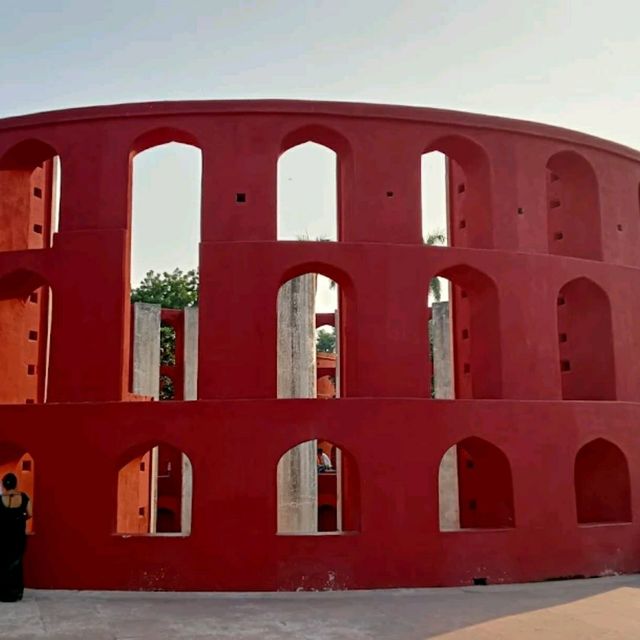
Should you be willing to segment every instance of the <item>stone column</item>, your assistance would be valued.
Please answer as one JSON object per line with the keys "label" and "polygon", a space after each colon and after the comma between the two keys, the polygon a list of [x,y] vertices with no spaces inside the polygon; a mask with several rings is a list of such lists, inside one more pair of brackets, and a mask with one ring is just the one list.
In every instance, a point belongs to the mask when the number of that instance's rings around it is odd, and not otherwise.
{"label": "stone column", "polygon": [[188,307],[184,309],[184,353],[183,357],[184,369],[184,400],[197,400],[197,394],[198,353],[198,307]]}
{"label": "stone column", "polygon": [[[278,375],[277,382],[278,398],[316,398],[315,310],[316,274],[307,274],[291,280],[281,287],[278,297]],[[296,446],[285,454],[278,463],[277,473],[278,499],[278,533],[317,533],[317,487],[316,440]]]}
{"label": "stone column", "polygon": [[[343,531],[343,485],[342,462],[342,451],[336,446],[336,471],[337,493],[337,531]],[[336,339],[335,344],[336,344],[335,395],[336,399],[340,397],[341,380],[340,375],[341,366],[340,331],[340,324],[339,301],[338,308],[335,309],[334,316],[334,326]],[[338,289],[338,296],[341,294]]]}
{"label": "stone column", "polygon": [[188,536],[191,532],[192,512],[193,478],[192,466],[188,457],[183,452],[182,457],[182,490],[181,513],[181,533]]}
{"label": "stone column", "polygon": [[[156,304],[140,303],[133,303],[133,367],[132,392],[138,395],[149,396],[155,400],[159,400],[160,372],[160,344],[161,306]],[[151,451],[150,459],[149,488],[149,503],[148,507],[149,521],[149,533],[155,533],[157,524],[157,486],[158,464],[158,447],[154,447]]]}
{"label": "stone column", "polygon": [[[198,307],[186,307],[184,311],[184,347],[183,360],[184,382],[184,393],[183,397],[185,401],[197,400],[198,341]],[[182,535],[189,535],[191,531],[193,488],[192,466],[188,457],[183,452],[182,457],[182,498],[181,531]]]}
{"label": "stone column", "polygon": [[[453,374],[452,338],[449,308],[449,302],[435,302],[432,306],[431,333],[433,348],[434,395],[436,399],[451,399],[455,398]],[[440,530],[455,530],[460,528],[459,507],[459,498],[457,456],[457,447],[454,445],[445,452],[440,465],[438,481],[440,526]]]}
{"label": "stone column", "polygon": [[159,304],[133,303],[133,360],[132,392],[138,395],[149,396],[156,400],[159,399],[160,344],[160,324],[161,308]]}

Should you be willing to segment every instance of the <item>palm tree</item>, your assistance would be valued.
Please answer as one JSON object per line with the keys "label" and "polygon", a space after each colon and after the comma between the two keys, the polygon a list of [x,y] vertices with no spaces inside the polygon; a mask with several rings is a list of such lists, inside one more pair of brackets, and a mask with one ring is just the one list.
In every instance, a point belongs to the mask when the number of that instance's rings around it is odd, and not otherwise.
{"label": "palm tree", "polygon": [[[437,230],[436,231],[429,233],[425,239],[425,244],[430,246],[446,244],[446,236],[444,232],[445,231]],[[441,299],[441,283],[439,278],[435,277],[430,281],[429,288],[429,292],[433,297],[433,299],[438,303]]]}

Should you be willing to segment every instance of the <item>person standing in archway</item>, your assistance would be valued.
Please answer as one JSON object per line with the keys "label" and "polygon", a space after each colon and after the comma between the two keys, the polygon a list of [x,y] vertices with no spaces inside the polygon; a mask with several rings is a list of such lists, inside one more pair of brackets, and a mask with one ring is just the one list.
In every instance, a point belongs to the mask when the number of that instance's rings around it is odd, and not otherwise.
{"label": "person standing in archway", "polygon": [[9,473],[2,478],[2,495],[0,501],[0,602],[14,602],[22,600],[24,587],[23,580],[23,557],[26,546],[26,521],[32,517],[31,500],[27,494],[17,490],[17,478],[15,474]]}

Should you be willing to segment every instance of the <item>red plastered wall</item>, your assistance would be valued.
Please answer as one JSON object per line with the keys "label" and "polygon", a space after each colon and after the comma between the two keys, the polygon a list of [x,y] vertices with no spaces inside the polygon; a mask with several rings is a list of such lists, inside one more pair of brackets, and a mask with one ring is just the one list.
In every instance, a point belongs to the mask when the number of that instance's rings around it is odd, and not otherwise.
{"label": "red plastered wall", "polygon": [[[27,559],[29,585],[46,587],[248,590],[469,584],[475,576],[504,582],[638,569],[638,444],[635,432],[640,410],[640,200],[640,153],[576,132],[525,122],[438,110],[388,106],[285,101],[227,101],[142,104],[75,110],[0,120],[0,443],[20,440],[18,450],[30,452],[36,465],[37,527]],[[197,146],[203,155],[200,273],[198,402],[127,402],[130,361],[130,299],[131,159],[144,149],[173,140]],[[340,284],[341,398],[333,402],[276,400],[276,298],[281,284],[308,271],[325,275]],[[344,518],[344,536],[277,536],[275,523],[275,464],[284,451],[301,441],[327,437],[345,452],[343,496],[359,507]],[[117,536],[117,473],[124,463],[155,445],[167,444],[190,455],[194,471],[192,535],[187,537]],[[277,159],[286,149],[309,140],[331,147],[338,155],[339,242],[276,242]],[[577,522],[575,459],[581,446],[599,437],[614,443],[628,462],[631,521],[592,527]],[[437,469],[444,450],[471,437],[495,445],[505,458],[479,450],[471,453],[488,472],[481,483],[470,483],[461,469],[462,503],[471,489],[478,492],[477,504],[508,504],[505,468],[510,467],[514,525],[506,526],[508,508],[461,514],[474,527],[454,532],[438,532]],[[453,316],[457,401],[431,401],[426,301],[429,282],[437,274],[454,282]],[[450,157],[450,247],[424,246],[420,226],[420,156],[433,149]],[[52,298],[47,403],[20,407],[31,393],[42,399],[42,367],[37,366],[26,388],[16,375],[33,358],[43,359],[44,307],[19,307],[30,293],[50,286]],[[47,162],[57,154],[62,168],[60,227],[50,247],[29,225],[49,210]],[[79,500],[89,506],[79,521],[57,494],[60,484],[76,485],[82,476]],[[563,318],[556,301],[563,289],[574,312]],[[598,475],[598,483],[626,492],[623,474],[614,482]],[[39,332],[37,347],[21,342],[31,327]],[[43,197],[33,202],[35,181],[43,179]],[[584,296],[573,285],[594,283]],[[69,526],[79,544],[68,546]]]}

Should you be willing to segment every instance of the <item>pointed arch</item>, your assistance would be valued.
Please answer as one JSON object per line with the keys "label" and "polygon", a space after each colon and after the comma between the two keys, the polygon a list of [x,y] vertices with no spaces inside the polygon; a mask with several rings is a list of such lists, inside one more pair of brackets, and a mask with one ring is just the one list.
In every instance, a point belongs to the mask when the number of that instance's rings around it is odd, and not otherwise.
{"label": "pointed arch", "polygon": [[284,240],[340,240],[341,234],[342,188],[345,165],[351,157],[350,145],[345,137],[337,131],[321,125],[311,124],[296,129],[286,134],[281,142],[278,166],[277,238]]}
{"label": "pointed arch", "polygon": [[[202,151],[199,139],[188,131],[171,127],[160,127],[142,133],[131,144],[129,156],[129,186],[130,196],[129,226],[131,230],[131,285],[137,284],[149,270],[160,271],[171,271],[177,267],[187,271],[198,266],[199,246],[201,229]],[[154,246],[163,245],[167,249],[159,259]]]}
{"label": "pointed arch", "polygon": [[51,246],[52,236],[56,223],[54,212],[57,208],[56,201],[59,190],[59,181],[60,159],[55,149],[46,142],[36,139],[27,139],[15,145],[5,152],[0,160],[0,251],[6,251],[47,248]]}
{"label": "pointed arch", "polygon": [[[562,379],[562,398],[569,400],[611,400],[616,398],[616,385],[611,307],[608,295],[598,284],[585,277],[580,277],[566,283],[560,290],[557,299],[557,321],[559,348],[559,361]],[[597,341],[598,348],[592,348]]]}
{"label": "pointed arch", "polygon": [[[449,280],[451,286],[449,300],[449,321],[441,328],[450,334],[441,339],[453,345],[452,363],[446,365],[452,369],[453,388],[447,397],[466,398],[501,398],[502,392],[500,322],[498,289],[493,279],[477,269],[468,265],[461,264],[448,267],[435,275]],[[434,375],[439,375],[437,366],[434,370]],[[431,340],[436,340],[436,336],[432,335]],[[434,389],[438,382],[434,379]],[[432,322],[431,329],[435,328]]]}
{"label": "pointed arch", "polygon": [[583,156],[573,151],[565,150],[552,155],[546,163],[548,236],[549,252],[553,254],[598,260],[602,260],[600,205],[598,180],[593,167]]}
{"label": "pointed arch", "polygon": [[[445,164],[447,236],[450,246],[491,248],[493,244],[491,177],[489,156],[481,145],[468,137],[457,135],[447,135],[437,139],[426,146],[422,153],[423,157],[434,152],[438,152],[445,155]],[[423,237],[430,229],[430,216],[428,208],[429,194],[423,192],[423,202],[427,202],[427,211],[423,211]]]}
{"label": "pointed arch", "polygon": [[117,472],[117,490],[116,533],[145,535],[164,534],[190,535],[191,530],[192,495],[193,487],[192,465],[187,454],[176,447],[166,443],[157,442],[134,447],[121,457]]}
{"label": "pointed arch", "polygon": [[500,448],[486,440],[473,436],[464,439],[452,446],[442,457],[439,469],[438,485],[440,509],[440,530],[478,528],[507,528],[515,526],[512,474],[508,458]]}
{"label": "pointed arch", "polygon": [[613,443],[603,438],[597,438],[582,446],[576,455],[574,471],[577,516],[578,524],[617,522],[628,522],[632,521],[630,481],[627,459],[621,449]]}
{"label": "pointed arch", "polygon": [[310,142],[329,148],[341,157],[351,153],[351,146],[346,137],[336,130],[326,126],[317,124],[309,124],[297,128],[287,133],[283,138],[281,144],[281,154],[296,146]]}
{"label": "pointed arch", "polygon": [[276,469],[277,505],[277,532],[283,534],[301,534],[336,533],[360,530],[360,483],[357,463],[353,455],[341,445],[326,439],[320,438],[297,443],[280,456]]}
{"label": "pointed arch", "polygon": [[154,147],[160,146],[171,143],[185,144],[201,150],[201,144],[197,137],[189,132],[178,128],[170,127],[159,127],[145,132],[141,134],[135,139],[131,145],[131,158],[138,154]]}
{"label": "pointed arch", "polygon": [[291,266],[282,274],[275,301],[277,320],[277,396],[283,398],[318,398],[318,379],[327,374],[322,365],[323,356],[317,353],[316,319],[318,314],[332,314],[336,335],[332,364],[331,397],[345,396],[345,374],[347,363],[349,344],[353,344],[355,339],[355,327],[347,324],[347,319],[355,314],[355,294],[353,284],[348,274],[341,269],[327,263],[311,262]]}

